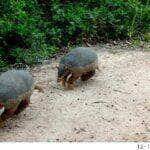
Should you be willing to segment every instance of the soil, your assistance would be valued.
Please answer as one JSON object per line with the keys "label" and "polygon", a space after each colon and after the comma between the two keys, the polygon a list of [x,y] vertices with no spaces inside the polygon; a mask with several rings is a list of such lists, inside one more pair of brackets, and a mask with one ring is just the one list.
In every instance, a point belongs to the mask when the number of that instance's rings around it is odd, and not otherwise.
{"label": "soil", "polygon": [[95,76],[89,80],[85,82],[78,81],[74,90],[65,90],[61,85],[56,82],[57,76],[57,70],[56,66],[59,62],[60,59],[53,59],[46,64],[32,68],[32,73],[37,83],[44,89],[44,93],[35,90],[31,97],[31,102],[28,108],[20,114],[8,119],[5,123],[5,127],[0,129],[0,141],[3,142],[13,141],[30,142],[90,142],[95,141],[100,142],[149,141],[150,143],[150,52],[147,51],[142,47],[115,46],[107,44],[105,45],[93,47],[99,58],[99,65],[100,71],[96,71]]}

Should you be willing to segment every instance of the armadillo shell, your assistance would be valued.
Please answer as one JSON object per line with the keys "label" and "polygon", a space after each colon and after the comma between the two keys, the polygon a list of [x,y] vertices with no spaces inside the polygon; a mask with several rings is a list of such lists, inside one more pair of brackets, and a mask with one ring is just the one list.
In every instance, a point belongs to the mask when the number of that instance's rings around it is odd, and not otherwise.
{"label": "armadillo shell", "polygon": [[98,60],[98,58],[95,52],[89,48],[88,48],[78,47],[80,48],[76,48],[71,51],[65,56],[61,59],[60,64],[67,65],[69,65],[71,67],[84,67],[90,64],[96,62],[94,61]]}
{"label": "armadillo shell", "polygon": [[82,72],[86,70],[86,71],[97,68],[98,62],[98,57],[95,52],[91,49],[89,48],[80,47],[76,48],[71,51],[61,59],[60,64],[61,67],[64,67],[72,71],[77,71]]}
{"label": "armadillo shell", "polygon": [[31,91],[33,84],[33,79],[31,75],[27,72],[23,70],[11,70],[6,72],[2,74],[1,73],[0,80],[0,103],[2,103],[4,105],[5,109],[11,108],[19,104],[21,100],[21,95],[23,95],[28,92]]}

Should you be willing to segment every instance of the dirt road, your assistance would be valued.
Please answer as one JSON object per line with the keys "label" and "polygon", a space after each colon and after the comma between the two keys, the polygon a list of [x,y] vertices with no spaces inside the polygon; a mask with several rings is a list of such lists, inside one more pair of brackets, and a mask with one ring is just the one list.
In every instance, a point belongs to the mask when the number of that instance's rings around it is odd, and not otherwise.
{"label": "dirt road", "polygon": [[78,81],[74,90],[68,91],[64,90],[61,86],[56,83],[57,71],[55,67],[59,60],[60,59],[54,60],[49,64],[44,65],[33,68],[32,72],[37,83],[41,84],[44,89],[45,93],[34,92],[31,98],[31,104],[26,110],[17,116],[12,117],[6,121],[6,127],[0,129],[0,141],[24,141],[28,142],[39,141],[51,142],[56,141],[68,141],[72,142],[79,141],[134,141],[150,141],[150,52],[144,51],[138,48],[130,49],[113,47],[107,46],[98,47],[94,48],[99,57],[100,72],[97,71],[95,76],[85,83]]}

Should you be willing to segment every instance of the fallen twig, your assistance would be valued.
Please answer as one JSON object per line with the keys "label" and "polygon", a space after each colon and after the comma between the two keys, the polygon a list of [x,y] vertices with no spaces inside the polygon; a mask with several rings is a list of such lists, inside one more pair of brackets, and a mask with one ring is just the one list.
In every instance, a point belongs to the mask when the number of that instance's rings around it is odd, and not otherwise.
{"label": "fallen twig", "polygon": [[118,90],[114,89],[113,91],[114,91],[126,94],[130,94],[132,93],[126,92],[125,92]]}

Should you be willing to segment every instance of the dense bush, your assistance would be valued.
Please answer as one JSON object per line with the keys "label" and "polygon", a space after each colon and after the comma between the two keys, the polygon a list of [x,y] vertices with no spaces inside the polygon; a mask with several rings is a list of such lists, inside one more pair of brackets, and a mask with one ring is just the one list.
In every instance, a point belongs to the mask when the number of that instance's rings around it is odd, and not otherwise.
{"label": "dense bush", "polygon": [[103,41],[107,41],[111,39],[120,39],[131,38],[137,36],[143,36],[141,35],[150,31],[150,11],[149,0],[104,0],[45,0],[19,0],[21,1],[13,0],[1,0],[0,3],[0,67],[2,67],[9,64],[23,62],[21,63],[31,64],[35,63],[40,62],[44,59],[48,58],[57,50],[63,46],[75,45],[86,41],[94,43]]}

